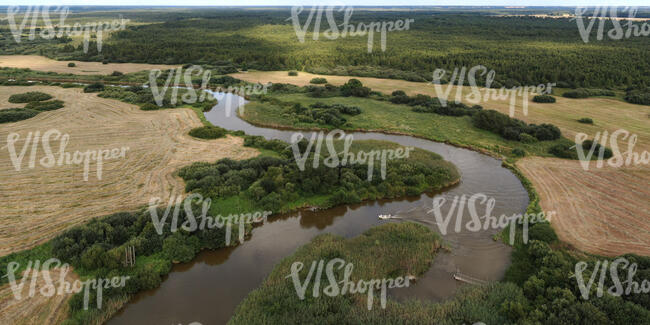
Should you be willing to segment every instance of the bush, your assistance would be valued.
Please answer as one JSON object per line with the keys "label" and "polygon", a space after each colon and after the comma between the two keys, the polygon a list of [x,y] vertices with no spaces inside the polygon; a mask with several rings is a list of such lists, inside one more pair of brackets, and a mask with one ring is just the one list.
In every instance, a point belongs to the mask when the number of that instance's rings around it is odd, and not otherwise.
{"label": "bush", "polygon": [[582,118],[578,120],[578,122],[586,124],[593,124],[593,120],[590,118]]}
{"label": "bush", "polygon": [[548,152],[553,155],[560,158],[571,159],[578,159],[577,153],[575,149],[569,144],[558,144],[551,147]]}
{"label": "bush", "polygon": [[533,101],[539,103],[555,103],[556,101],[555,97],[548,95],[538,95],[533,97]]}
{"label": "bush", "polygon": [[644,105],[650,105],[650,88],[640,89],[635,89],[631,88],[633,89],[628,89],[625,96],[624,95],[624,100],[630,103]]}
{"label": "bush", "polygon": [[586,90],[582,89],[577,89],[575,90],[566,92],[561,96],[568,98],[585,98],[589,97],[589,93]]}
{"label": "bush", "polygon": [[160,108],[160,107],[154,104],[150,103],[147,103],[140,106],[141,111],[142,110],[148,111],[153,110],[159,110]]}
{"label": "bush", "polygon": [[562,95],[563,97],[572,98],[585,98],[595,96],[615,96],[615,93],[613,91],[600,89],[586,89],[580,88],[575,90],[566,92]]}
{"label": "bush", "polygon": [[561,131],[556,126],[549,124],[545,124],[537,125],[533,124],[529,125],[522,121],[517,119],[511,118],[507,115],[493,110],[478,110],[473,116],[473,123],[475,127],[498,133],[506,139],[520,141],[526,141],[526,143],[535,142],[529,137],[521,137],[525,134],[533,136],[538,140],[543,141],[559,139],[561,136]]}
{"label": "bush", "polygon": [[310,81],[310,83],[315,84],[326,84],[327,82],[328,81],[324,78],[320,78],[319,77],[315,78],[312,78]]}
{"label": "bush", "polygon": [[538,141],[535,137],[525,133],[521,133],[523,134],[520,134],[520,141],[523,143],[534,143]]}
{"label": "bush", "polygon": [[67,66],[70,67],[74,67],[77,65],[73,62],[69,62]]}
{"label": "bush", "polygon": [[599,154],[602,146],[603,154],[603,158],[606,159],[610,158],[613,156],[613,152],[610,148],[604,147],[597,142],[595,142],[592,140],[585,140],[581,145],[582,149],[587,152],[591,150],[593,146],[594,154],[597,158]]}
{"label": "bush", "polygon": [[39,92],[26,92],[28,93],[17,94],[11,95],[8,100],[11,103],[26,103],[42,101],[51,99],[53,97],[50,95],[45,93]]}
{"label": "bush", "polygon": [[561,132],[559,128],[551,124],[543,124],[539,125],[531,124],[527,132],[535,136],[538,140],[543,141],[548,141],[557,139],[561,137]]}
{"label": "bush", "polygon": [[103,59],[102,64],[108,64],[109,63],[108,60],[104,60]]}
{"label": "bush", "polygon": [[[549,149],[549,153],[561,158],[572,159],[577,159],[579,158],[575,144],[569,143],[559,144],[554,146]],[[586,157],[593,146],[593,152],[592,159],[598,159],[600,152],[602,146],[597,142],[594,144],[593,140],[586,140],[581,144],[579,146],[583,151]],[[613,153],[611,149],[603,146],[603,159],[608,159],[612,157]]]}
{"label": "bush", "polygon": [[111,75],[112,76],[121,76],[124,74],[121,72],[117,71],[113,71]]}
{"label": "bush", "polygon": [[513,148],[511,152],[514,156],[519,157],[524,157],[526,154],[524,150],[520,148]]}
{"label": "bush", "polygon": [[555,242],[559,239],[556,234],[552,228],[549,222],[543,222],[541,223],[537,223],[532,226],[529,231],[529,236],[530,240],[537,240],[545,242],[549,244]]}
{"label": "bush", "polygon": [[91,84],[84,87],[84,93],[88,93],[97,92],[103,91],[105,88],[104,84],[99,82],[98,82]]}
{"label": "bush", "polygon": [[9,109],[4,109],[0,110],[0,123],[14,122],[27,119],[35,116],[40,112],[38,111],[29,109],[19,108],[11,108]]}
{"label": "bush", "polygon": [[51,100],[53,101],[35,102],[31,102],[26,105],[25,108],[40,111],[47,111],[59,109],[63,107],[64,107],[63,101],[59,100]]}
{"label": "bush", "polygon": [[371,91],[369,87],[364,87],[361,82],[357,79],[350,79],[349,81],[340,87],[341,94],[344,96],[367,97],[369,96]]}
{"label": "bush", "polygon": [[288,74],[290,76],[298,76],[298,72],[296,71],[289,71]]}
{"label": "bush", "polygon": [[204,139],[215,139],[223,137],[227,132],[225,129],[219,127],[213,126],[202,126],[204,127],[195,128],[190,131],[189,134],[191,136]]}

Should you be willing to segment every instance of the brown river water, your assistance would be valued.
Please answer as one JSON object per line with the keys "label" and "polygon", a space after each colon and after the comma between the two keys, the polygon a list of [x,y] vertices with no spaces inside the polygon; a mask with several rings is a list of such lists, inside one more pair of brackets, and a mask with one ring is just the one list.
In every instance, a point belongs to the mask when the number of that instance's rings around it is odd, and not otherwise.
{"label": "brown river water", "polygon": [[[140,293],[107,323],[111,325],[132,324],[188,324],[195,322],[202,324],[224,324],[230,319],[236,307],[249,293],[260,285],[276,263],[319,234],[331,233],[348,238],[358,236],[369,228],[389,222],[411,221],[423,224],[439,232],[435,217],[430,212],[434,196],[442,196],[448,199],[441,209],[445,216],[455,196],[481,193],[494,198],[496,203],[492,215],[524,213],[528,202],[527,192],[514,174],[501,166],[500,160],[469,150],[413,137],[368,132],[364,133],[352,133],[355,140],[385,140],[434,152],[456,165],[461,174],[461,183],[437,193],[428,193],[415,197],[373,201],[316,211],[305,210],[270,217],[267,223],[254,227],[251,237],[239,246],[201,253],[191,262],[175,265],[159,288]],[[511,247],[491,239],[499,230],[490,228],[486,231],[470,232],[464,229],[457,233],[453,231],[456,216],[454,212],[444,240],[450,248],[450,252],[440,251],[429,270],[408,288],[395,289],[390,292],[391,297],[398,300],[415,298],[430,301],[441,301],[453,296],[457,288],[463,285],[452,278],[456,270],[476,278],[489,281],[499,281],[510,263]],[[253,126],[237,117],[233,108],[238,107],[244,100],[239,96],[228,94],[218,98],[220,103],[204,115],[212,124],[231,130],[242,130],[251,135],[261,135],[268,139],[280,139],[288,142],[294,131],[280,130]],[[381,214],[397,215],[402,219],[382,220],[377,217]],[[462,218],[464,224],[471,219],[466,208]]]}

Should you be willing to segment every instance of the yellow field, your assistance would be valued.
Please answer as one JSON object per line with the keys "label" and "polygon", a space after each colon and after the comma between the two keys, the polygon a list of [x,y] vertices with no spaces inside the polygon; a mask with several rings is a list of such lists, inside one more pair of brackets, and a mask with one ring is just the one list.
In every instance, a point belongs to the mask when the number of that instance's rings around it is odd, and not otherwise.
{"label": "yellow field", "polygon": [[[540,195],[542,208],[547,211],[555,210],[557,214],[551,223],[561,239],[587,252],[611,256],[632,252],[643,255],[650,255],[650,205],[648,184],[650,184],[650,165],[645,165],[596,169],[593,162],[589,171],[583,170],[579,162],[548,158],[533,157],[518,161],[517,165],[531,181]],[[565,137],[574,140],[577,133],[586,133],[591,139],[599,132],[607,131],[611,133],[622,128],[639,137],[633,151],[640,154],[644,151],[650,151],[650,107],[632,104],[609,98],[572,99],[556,96],[557,102],[552,104],[533,103],[530,95],[528,103],[528,115],[523,115],[523,101],[521,97],[515,98],[515,117],[530,123],[550,123],[559,127]],[[313,77],[324,77],[332,84],[341,85],[351,78],[357,78],[367,87],[388,94],[395,90],[404,90],[408,95],[423,94],[439,97],[432,84],[386,79],[358,77],[317,75],[301,72],[296,76],[289,76],[286,71],[252,72],[231,74],[234,78],[255,82],[289,83],[306,86]],[[509,100],[491,100],[479,103],[486,109],[494,109],[507,114],[511,111]],[[594,125],[582,124],[576,121],[584,116],[594,119]],[[627,141],[618,140],[621,151],[627,150]],[[470,93],[470,87],[461,87],[463,96]],[[455,96],[457,87],[453,85],[449,97]]]}
{"label": "yellow field", "polygon": [[[178,66],[168,65],[140,64],[141,63],[115,63],[103,64],[99,62],[65,61],[56,61],[43,56],[31,55],[5,55],[0,57],[0,67],[21,68],[29,68],[33,70],[40,71],[62,73],[68,73],[80,75],[108,75],[115,71],[126,73],[131,73],[144,70],[157,69],[163,70],[175,68]],[[69,62],[73,62],[77,65],[74,67],[68,67]]]}
{"label": "yellow field", "polygon": [[[198,140],[187,135],[190,129],[203,125],[192,109],[178,109],[155,111],[141,111],[137,106],[84,93],[78,88],[65,88],[44,86],[16,87],[0,87],[0,107],[4,108],[17,106],[6,102],[9,95],[31,91],[42,91],[64,101],[66,106],[62,109],[41,113],[33,118],[13,123],[2,124],[0,128],[0,210],[4,211],[0,218],[0,256],[33,247],[50,239],[62,231],[92,218],[120,211],[130,211],[147,204],[152,197],[169,198],[172,192],[179,194],[184,193],[184,182],[173,174],[177,169],[197,161],[213,161],[223,158],[244,159],[258,155],[258,150],[242,147],[243,140],[237,136],[214,140]],[[63,165],[46,168],[38,162],[45,155],[41,145],[37,147],[34,168],[29,168],[31,146],[26,152],[18,171],[12,162],[7,144],[8,134],[15,132],[21,136],[15,146],[17,155],[22,148],[28,133],[39,131],[43,133],[53,128],[70,136],[65,152],[107,149],[127,147],[124,158],[104,160],[101,179],[96,176],[97,162],[91,162],[87,181],[83,181],[84,168],[82,164]],[[60,141],[53,141],[51,151],[57,154]]]}

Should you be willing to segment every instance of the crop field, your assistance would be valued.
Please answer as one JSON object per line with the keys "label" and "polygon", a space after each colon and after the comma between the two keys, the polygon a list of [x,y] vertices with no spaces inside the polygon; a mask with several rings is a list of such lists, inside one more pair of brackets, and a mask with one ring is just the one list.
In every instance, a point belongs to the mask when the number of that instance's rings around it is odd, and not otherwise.
{"label": "crop field", "polygon": [[[6,148],[8,135],[15,132],[21,136],[15,146],[17,151],[21,150],[29,132],[45,132],[53,128],[71,136],[64,152],[69,152],[127,147],[124,158],[104,161],[101,180],[96,176],[97,164],[90,162],[88,181],[84,181],[82,165],[65,165],[46,168],[36,162],[34,168],[29,168],[30,153],[26,153],[19,171],[15,168],[8,150],[4,148],[0,154],[1,177],[0,194],[3,198],[0,206],[4,212],[0,219],[0,255],[5,255],[43,243],[63,230],[86,221],[90,218],[115,212],[135,209],[148,203],[152,197],[169,198],[173,193],[182,195],[184,187],[181,179],[173,175],[176,169],[196,161],[213,161],[226,157],[237,159],[249,158],[257,154],[256,150],[242,147],[242,139],[235,137],[213,140],[198,140],[187,135],[189,129],[203,125],[192,109],[178,109],[149,112],[141,111],[136,106],[109,99],[98,98],[96,94],[85,94],[79,88],[67,89],[56,87],[33,86],[29,87],[0,87],[0,101],[3,109],[8,107],[7,99],[10,95],[30,91],[42,91],[64,101],[66,106],[59,110],[42,113],[31,119],[3,125],[0,131],[0,147]],[[44,156],[40,147],[37,153],[38,159]],[[52,149],[56,154],[59,142]]]}
{"label": "crop field", "polygon": [[[33,55],[2,55],[0,58],[0,67],[21,68],[28,68],[33,70],[49,72],[63,73],[79,75],[109,75],[116,71],[123,73],[130,73],[144,70],[159,69],[163,70],[175,68],[178,66],[168,65],[142,64],[138,63],[112,63],[104,64],[100,62],[64,61],[58,61],[43,56]],[[75,67],[69,67],[68,63],[74,63]]]}

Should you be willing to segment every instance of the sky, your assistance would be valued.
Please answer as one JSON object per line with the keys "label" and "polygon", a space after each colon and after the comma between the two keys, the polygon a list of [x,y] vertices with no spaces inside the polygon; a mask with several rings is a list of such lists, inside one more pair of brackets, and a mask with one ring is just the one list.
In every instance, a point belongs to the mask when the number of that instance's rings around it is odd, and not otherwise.
{"label": "sky", "polygon": [[403,6],[407,5],[420,6],[446,6],[453,5],[476,6],[595,6],[599,5],[620,6],[650,6],[650,1],[646,0],[231,0],[227,1],[221,0],[18,0],[0,0],[0,5],[4,6],[11,5],[48,5],[53,6],[68,5],[99,5],[120,6],[124,5],[139,6],[214,6],[258,6],[262,5],[269,6],[318,5],[331,5],[344,4],[350,6],[377,6],[396,5]]}

